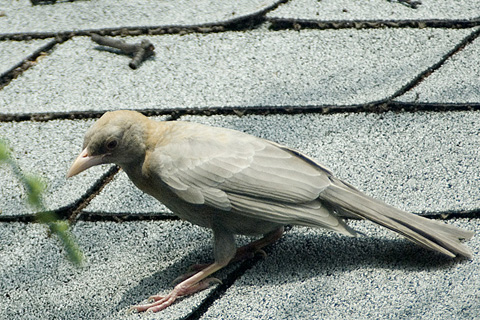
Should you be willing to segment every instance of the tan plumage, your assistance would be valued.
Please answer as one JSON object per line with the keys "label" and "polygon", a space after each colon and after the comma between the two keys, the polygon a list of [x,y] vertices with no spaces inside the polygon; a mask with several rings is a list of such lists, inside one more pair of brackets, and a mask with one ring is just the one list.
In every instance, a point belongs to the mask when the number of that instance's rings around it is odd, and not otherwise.
{"label": "tan plumage", "polygon": [[[327,228],[352,236],[357,233],[347,226],[340,216],[351,216],[370,220],[395,231],[420,245],[451,257],[462,256],[470,258],[473,253],[459,241],[471,238],[474,233],[402,211],[365,195],[353,187],[336,178],[326,169],[308,157],[281,145],[237,131],[185,122],[156,122],[134,111],[117,111],[105,113],[86,133],[83,152],[77,159],[67,175],[72,176],[94,165],[105,163],[115,163],[121,166],[136,186],[162,202],[180,217],[193,223],[213,229],[215,262],[182,282],[166,297],[153,296],[154,303],[133,308],[140,311],[147,310],[158,311],[173,303],[176,297],[194,292],[207,287],[210,279],[204,279],[231,261],[246,256],[245,252],[257,250],[281,236],[284,225],[288,224]],[[264,238],[236,252],[234,234],[264,235]]]}

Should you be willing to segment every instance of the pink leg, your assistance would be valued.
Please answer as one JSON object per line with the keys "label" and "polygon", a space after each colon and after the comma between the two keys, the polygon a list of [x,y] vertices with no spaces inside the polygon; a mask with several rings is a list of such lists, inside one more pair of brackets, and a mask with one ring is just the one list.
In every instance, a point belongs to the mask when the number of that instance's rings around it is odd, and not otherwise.
{"label": "pink leg", "polygon": [[[228,261],[224,263],[215,262],[209,265],[194,265],[193,268],[195,271],[175,279],[184,279],[178,284],[177,284],[171,292],[165,296],[154,295],[148,299],[154,302],[146,304],[133,306],[128,311],[134,311],[141,312],[145,311],[150,312],[158,312],[168,307],[179,297],[191,294],[205,289],[209,287],[211,282],[221,282],[215,278],[206,278],[226,265],[230,262]],[[282,227],[266,235],[262,238],[242,247],[237,250],[235,255],[230,261],[238,261],[250,258],[257,252],[263,252],[262,248],[276,241],[283,235],[284,229]]]}
{"label": "pink leg", "polygon": [[210,264],[195,264],[191,266],[190,266],[186,273],[183,274],[174,279],[171,283],[171,285],[175,285],[189,278],[198,272],[210,266]]}
{"label": "pink leg", "polygon": [[256,253],[260,253],[266,257],[266,253],[261,249],[266,246],[275,242],[280,238],[281,238],[284,232],[284,228],[282,227],[266,235],[260,239],[252,242],[242,247],[238,248],[235,256],[231,262],[241,261],[249,258],[253,258]]}
{"label": "pink leg", "polygon": [[213,263],[177,285],[175,287],[170,293],[165,296],[153,296],[148,299],[156,302],[142,305],[132,306],[129,311],[133,311],[144,312],[142,311],[155,312],[160,311],[171,305],[178,297],[188,295],[206,289],[210,284],[210,279],[205,279],[211,274],[226,266],[223,264]]}
{"label": "pink leg", "polygon": [[[255,254],[259,253],[266,257],[266,253],[261,249],[268,245],[275,242],[280,238],[281,238],[284,232],[284,228],[282,227],[266,235],[260,239],[252,242],[248,244],[237,249],[236,253],[234,257],[230,262],[235,262],[242,261],[248,259],[253,258]],[[172,284],[175,284],[187,279],[193,275],[197,272],[204,269],[210,265],[208,264],[195,264],[189,268],[188,272],[178,277],[172,281]]]}

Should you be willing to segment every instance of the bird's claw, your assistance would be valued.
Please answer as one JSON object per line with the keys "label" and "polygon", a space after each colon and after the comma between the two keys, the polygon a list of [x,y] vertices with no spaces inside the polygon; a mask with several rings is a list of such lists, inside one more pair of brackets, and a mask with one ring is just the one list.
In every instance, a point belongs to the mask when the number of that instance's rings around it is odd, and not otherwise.
{"label": "bird's claw", "polygon": [[130,314],[139,313],[139,311],[133,306],[129,307],[126,311],[126,314]]}
{"label": "bird's claw", "polygon": [[127,312],[128,314],[135,313],[143,312],[148,313],[152,313],[163,310],[172,304],[179,296],[176,292],[172,291],[171,293],[165,296],[152,296],[147,299],[148,303],[132,306],[131,306]]}
{"label": "bird's claw", "polygon": [[213,277],[209,278],[208,278],[202,281],[202,282],[206,282],[210,285],[211,284],[217,283],[215,284],[223,284],[223,283],[220,279]]}
{"label": "bird's claw", "polygon": [[162,299],[164,298],[164,296],[154,295],[152,296],[150,296],[147,300],[148,303],[152,303]]}
{"label": "bird's claw", "polygon": [[263,258],[266,258],[267,257],[267,253],[262,249],[257,249],[254,253],[254,255],[259,255]]}

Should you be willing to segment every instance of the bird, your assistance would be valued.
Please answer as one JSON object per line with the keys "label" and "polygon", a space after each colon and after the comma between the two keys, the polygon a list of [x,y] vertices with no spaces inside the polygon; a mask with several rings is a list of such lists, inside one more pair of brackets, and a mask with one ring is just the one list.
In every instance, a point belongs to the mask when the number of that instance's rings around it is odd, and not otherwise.
{"label": "bird", "polygon": [[[181,276],[178,284],[165,296],[155,295],[150,297],[147,303],[132,306],[130,310],[137,312],[156,312],[171,306],[177,298],[205,289],[218,280],[210,276],[233,261],[246,259],[281,237],[287,224],[323,228],[349,236],[358,236],[357,232],[347,225],[344,218],[348,217],[369,220],[394,231],[421,246],[452,258],[457,257],[472,258],[472,251],[461,242],[474,236],[473,232],[398,209],[364,194],[351,185],[337,178],[325,167],[306,155],[285,146],[240,131],[185,121],[156,121],[136,111],[118,110],[104,113],[87,131],[84,138],[83,149],[68,171],[67,178],[72,177],[93,166],[110,163],[120,166],[136,187],[160,201],[180,218],[213,231],[213,251],[214,261],[210,264],[196,265],[193,272]],[[261,237],[243,247],[237,248],[235,241],[236,234]]]}

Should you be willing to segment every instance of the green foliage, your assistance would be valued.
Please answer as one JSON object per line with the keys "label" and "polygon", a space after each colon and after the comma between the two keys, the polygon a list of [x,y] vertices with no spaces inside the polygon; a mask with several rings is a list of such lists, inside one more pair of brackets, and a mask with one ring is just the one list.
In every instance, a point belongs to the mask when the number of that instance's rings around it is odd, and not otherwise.
{"label": "green foliage", "polygon": [[0,163],[5,162],[10,158],[10,153],[8,149],[7,144],[1,138],[0,140]]}
{"label": "green foliage", "polygon": [[0,164],[4,163],[10,166],[13,172],[22,183],[26,191],[28,204],[37,211],[35,217],[37,221],[45,224],[48,226],[51,233],[56,234],[62,243],[66,251],[68,257],[71,262],[78,266],[83,262],[83,255],[74,237],[69,230],[69,224],[65,221],[59,220],[55,213],[47,210],[46,209],[43,203],[42,195],[46,188],[46,186],[42,180],[37,176],[23,173],[15,159],[11,156],[11,152],[7,144],[4,140],[0,139]]}
{"label": "green foliage", "polygon": [[28,198],[27,199],[28,203],[34,208],[39,209],[42,207],[42,200],[41,195],[46,188],[46,185],[37,177],[33,175],[27,174],[23,176],[23,178],[25,187],[27,191]]}

